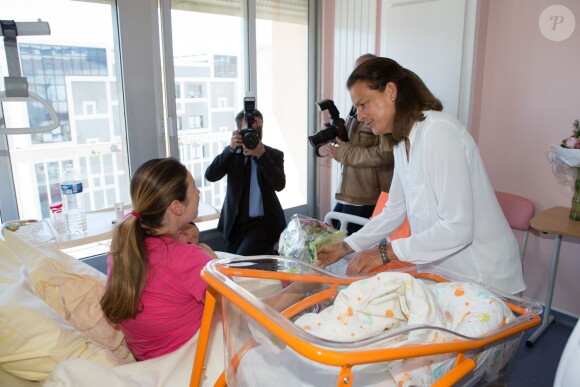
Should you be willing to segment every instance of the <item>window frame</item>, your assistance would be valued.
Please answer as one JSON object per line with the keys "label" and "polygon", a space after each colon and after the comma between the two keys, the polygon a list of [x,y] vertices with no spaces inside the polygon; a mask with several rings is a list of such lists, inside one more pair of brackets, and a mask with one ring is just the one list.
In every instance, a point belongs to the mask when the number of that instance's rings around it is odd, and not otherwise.
{"label": "window frame", "polygon": [[[144,162],[153,158],[172,156],[178,158],[177,111],[174,91],[167,94],[166,90],[175,91],[173,56],[171,45],[171,0],[152,0],[136,2],[132,0],[117,0],[112,3],[113,11],[116,63],[121,77],[116,83],[123,100],[126,138],[122,136],[122,146],[126,148],[130,175]],[[319,18],[321,6],[314,0],[308,0],[309,19],[308,24],[308,84],[313,86],[308,88],[308,120],[309,135],[317,130],[315,103],[319,95],[318,77],[316,72],[319,53],[317,38],[320,34],[315,21]],[[245,54],[243,67],[246,72],[246,90],[256,90],[256,0],[244,0],[243,5],[245,29]],[[7,182],[0,191],[0,212],[3,222],[19,218],[17,200],[9,153],[0,156],[0,181]],[[317,165],[313,152],[308,153],[307,204],[286,210],[287,217],[298,212],[312,217],[318,210],[317,191]],[[0,149],[8,149],[8,135],[0,135]]]}

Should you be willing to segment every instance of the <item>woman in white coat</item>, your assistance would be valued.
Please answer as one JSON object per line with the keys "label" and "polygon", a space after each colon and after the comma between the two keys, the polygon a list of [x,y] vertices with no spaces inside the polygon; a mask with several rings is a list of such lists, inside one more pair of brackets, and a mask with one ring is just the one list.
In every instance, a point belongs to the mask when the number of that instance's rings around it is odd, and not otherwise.
{"label": "woman in white coat", "polygon": [[[353,252],[360,252],[348,262],[347,275],[365,273],[392,260],[401,260],[419,265],[430,263],[513,294],[523,291],[525,287],[517,242],[503,214],[487,175],[476,144],[463,125],[450,115],[442,112],[442,104],[429,90],[416,74],[388,58],[374,58],[353,70],[347,82],[352,102],[358,111],[358,117],[377,134],[391,133],[396,143],[394,149],[395,169],[388,201],[383,211],[360,230],[340,243],[322,245],[318,250],[319,266],[326,266]],[[410,222],[411,237],[389,241],[387,236],[402,223],[407,216]]]}

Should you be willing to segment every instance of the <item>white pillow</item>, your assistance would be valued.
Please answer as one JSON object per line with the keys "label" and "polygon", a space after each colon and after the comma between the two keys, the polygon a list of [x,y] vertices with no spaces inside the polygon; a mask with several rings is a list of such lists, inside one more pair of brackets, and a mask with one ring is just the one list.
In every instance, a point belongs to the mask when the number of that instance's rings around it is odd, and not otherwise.
{"label": "white pillow", "polygon": [[59,261],[52,259],[43,259],[36,263],[30,270],[30,276],[36,295],[42,299],[56,312],[69,323],[97,343],[111,350],[119,349],[122,353],[117,355],[127,358],[131,353],[123,344],[124,334],[106,319],[100,305],[100,300],[105,292],[105,277],[99,278],[91,275],[75,273],[68,269]]}
{"label": "white pillow", "polygon": [[[22,265],[15,252],[10,249],[5,241],[2,240],[2,235],[0,234],[0,267],[0,271],[5,272],[12,272],[17,273]],[[3,232],[0,229],[0,233]]]}
{"label": "white pillow", "polygon": [[103,347],[92,342],[88,336],[83,335],[52,310],[44,301],[34,295],[26,268],[22,267],[18,277],[13,273],[0,272],[0,336],[2,344],[0,348],[0,367],[7,372],[24,379],[37,381],[44,380],[53,369],[63,360],[73,358],[80,358],[94,360],[108,367],[122,364],[126,362]]}
{"label": "white pillow", "polygon": [[100,299],[104,293],[106,281],[106,275],[92,267],[64,253],[53,245],[39,240],[25,233],[16,234],[10,233],[5,236],[10,251],[20,263],[17,268],[23,264],[27,267],[34,293],[43,300],[61,317],[84,334],[90,337],[92,341],[114,351],[116,355],[129,361],[135,361],[124,342],[124,337],[121,331],[107,321],[100,306]]}

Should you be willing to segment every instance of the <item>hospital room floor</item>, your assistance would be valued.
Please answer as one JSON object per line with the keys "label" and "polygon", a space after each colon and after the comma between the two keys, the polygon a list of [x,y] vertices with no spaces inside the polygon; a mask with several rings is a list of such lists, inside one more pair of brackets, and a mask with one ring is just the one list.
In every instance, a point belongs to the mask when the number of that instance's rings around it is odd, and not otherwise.
{"label": "hospital room floor", "polygon": [[[558,365],[563,351],[569,337],[577,322],[577,319],[565,314],[552,311],[556,318],[554,322],[543,334],[536,342],[533,347],[527,347],[525,343],[529,336],[533,333],[534,329],[525,332],[520,344],[516,357],[512,361],[509,371],[507,385],[511,387],[544,387],[553,386]],[[83,261],[101,271],[106,273],[106,260],[104,255],[85,259]]]}
{"label": "hospital room floor", "polygon": [[533,347],[526,347],[526,341],[534,331],[534,329],[528,330],[524,335],[521,342],[516,356],[513,360],[509,372],[507,385],[510,387],[544,387],[553,386],[558,365],[563,351],[568,339],[578,320],[568,315],[556,312],[553,309],[553,313],[556,319],[534,344]]}

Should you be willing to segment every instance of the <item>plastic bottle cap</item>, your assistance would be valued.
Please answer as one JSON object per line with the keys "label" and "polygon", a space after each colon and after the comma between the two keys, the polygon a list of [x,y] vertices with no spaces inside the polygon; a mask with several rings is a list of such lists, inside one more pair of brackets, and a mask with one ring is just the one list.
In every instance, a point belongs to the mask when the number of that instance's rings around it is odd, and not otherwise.
{"label": "plastic bottle cap", "polygon": [[50,211],[54,213],[62,212],[63,205],[62,202],[57,202],[49,206]]}

